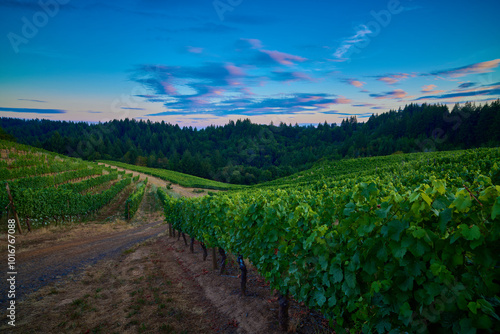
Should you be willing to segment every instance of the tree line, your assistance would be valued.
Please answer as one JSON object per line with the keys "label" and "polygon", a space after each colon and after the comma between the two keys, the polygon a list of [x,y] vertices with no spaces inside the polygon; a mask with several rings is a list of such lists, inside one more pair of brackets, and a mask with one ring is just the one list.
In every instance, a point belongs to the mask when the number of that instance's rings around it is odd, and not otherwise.
{"label": "tree line", "polygon": [[316,126],[303,126],[282,123],[266,125],[253,124],[247,119],[230,122],[223,126],[210,126],[200,129],[147,120],[126,119],[94,124],[82,122],[54,121],[39,119],[26,120],[13,118],[0,118],[0,134],[7,138],[15,137],[19,143],[26,144],[74,157],[90,160],[104,159],[151,167],[168,169],[219,181],[240,184],[254,184],[285,176],[309,168],[320,159],[340,159],[414,152],[463,149],[486,146],[493,147],[500,145],[500,99],[489,103],[478,105],[472,103],[456,104],[451,110],[445,104],[410,104],[401,108],[369,117],[366,122],[361,122],[354,116],[345,119],[339,124],[320,123]]}

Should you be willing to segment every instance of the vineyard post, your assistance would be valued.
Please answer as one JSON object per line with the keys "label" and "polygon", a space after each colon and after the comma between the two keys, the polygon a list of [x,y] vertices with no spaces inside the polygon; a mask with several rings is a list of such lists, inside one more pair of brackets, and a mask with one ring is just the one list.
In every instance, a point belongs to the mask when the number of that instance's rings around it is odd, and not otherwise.
{"label": "vineyard post", "polygon": [[[9,199],[9,206],[10,206],[12,210],[20,233],[23,234],[22,227],[21,229],[20,221],[13,202],[13,197],[12,197],[8,183],[6,183],[6,189]],[[31,231],[29,224],[28,226],[28,230]]]}
{"label": "vineyard post", "polygon": [[203,261],[206,261],[206,259],[208,255],[206,245],[202,242],[200,242],[200,246],[202,247],[203,253]]}
{"label": "vineyard post", "polygon": [[242,255],[239,255],[237,259],[241,272],[241,292],[242,296],[246,296],[246,291],[247,273],[247,269]]}
{"label": "vineyard post", "polygon": [[194,237],[191,237],[190,249],[191,253],[194,253],[194,241],[195,241]]}
{"label": "vineyard post", "polygon": [[221,257],[221,264],[220,275],[222,275],[223,274],[225,270],[226,260],[226,254],[224,250],[224,249],[219,247],[219,253]]}
{"label": "vineyard post", "polygon": [[130,220],[130,202],[127,201],[126,206],[127,206],[126,210],[127,208],[127,220]]}
{"label": "vineyard post", "polygon": [[288,330],[289,316],[288,312],[289,306],[288,298],[287,294],[283,295],[280,292],[279,295],[278,299],[279,305],[279,322],[280,328],[283,332]]}
{"label": "vineyard post", "polygon": [[218,268],[217,264],[217,260],[216,251],[217,247],[213,247],[212,252],[212,258],[213,270],[217,270]]}

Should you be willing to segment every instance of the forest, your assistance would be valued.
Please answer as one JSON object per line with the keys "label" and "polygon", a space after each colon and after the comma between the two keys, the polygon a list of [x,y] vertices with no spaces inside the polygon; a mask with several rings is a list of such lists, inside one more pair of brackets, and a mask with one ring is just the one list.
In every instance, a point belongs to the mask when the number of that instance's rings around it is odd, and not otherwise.
{"label": "forest", "polygon": [[181,127],[167,123],[128,119],[99,123],[56,121],[33,119],[0,118],[0,137],[13,139],[22,144],[26,144],[74,157],[79,157],[88,160],[111,160],[143,166],[168,169],[228,183],[241,184],[254,184],[279,178],[309,168],[315,163],[324,159],[333,160],[404,153],[466,149],[478,147],[497,147],[500,142],[500,99],[490,103],[480,104],[467,103],[450,108],[443,104],[410,104],[401,108],[369,117],[365,122],[360,122],[355,116],[346,118],[339,124],[321,123],[317,125],[302,126],[282,123],[266,125],[253,124],[249,119],[231,121],[223,126],[209,126],[205,128]]}

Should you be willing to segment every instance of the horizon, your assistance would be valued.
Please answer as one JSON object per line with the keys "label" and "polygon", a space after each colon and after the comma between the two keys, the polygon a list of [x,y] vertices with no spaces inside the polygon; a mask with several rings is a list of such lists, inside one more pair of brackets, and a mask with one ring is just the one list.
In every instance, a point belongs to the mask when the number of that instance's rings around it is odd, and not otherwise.
{"label": "horizon", "polygon": [[293,124],[316,125],[323,122],[340,124],[343,119],[356,115],[359,122],[365,122],[369,117],[413,103],[446,104],[487,103],[500,99],[500,42],[500,23],[495,16],[500,8],[498,1],[470,3],[392,0],[335,4],[320,0],[313,3],[276,1],[271,3],[261,1],[225,0],[184,2],[144,0],[111,1],[104,3],[88,0],[74,2],[67,0],[7,0],[0,3],[2,40],[0,58],[0,117],[42,119],[94,123],[123,119],[147,120],[200,129],[213,125],[218,126],[243,118],[257,124]]}

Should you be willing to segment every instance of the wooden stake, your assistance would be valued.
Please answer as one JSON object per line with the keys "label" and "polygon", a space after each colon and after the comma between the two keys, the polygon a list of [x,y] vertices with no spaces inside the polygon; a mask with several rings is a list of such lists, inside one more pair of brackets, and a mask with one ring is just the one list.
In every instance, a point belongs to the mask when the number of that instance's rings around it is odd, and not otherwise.
{"label": "wooden stake", "polygon": [[13,197],[12,197],[8,183],[6,183],[6,188],[10,203],[9,204],[11,207],[13,211],[14,217],[16,221],[18,229],[21,234],[23,234],[18,215],[15,209],[15,207],[13,201]]}
{"label": "wooden stake", "polygon": [[212,258],[213,270],[217,270],[218,268],[217,263],[216,248],[215,246],[212,250]]}

